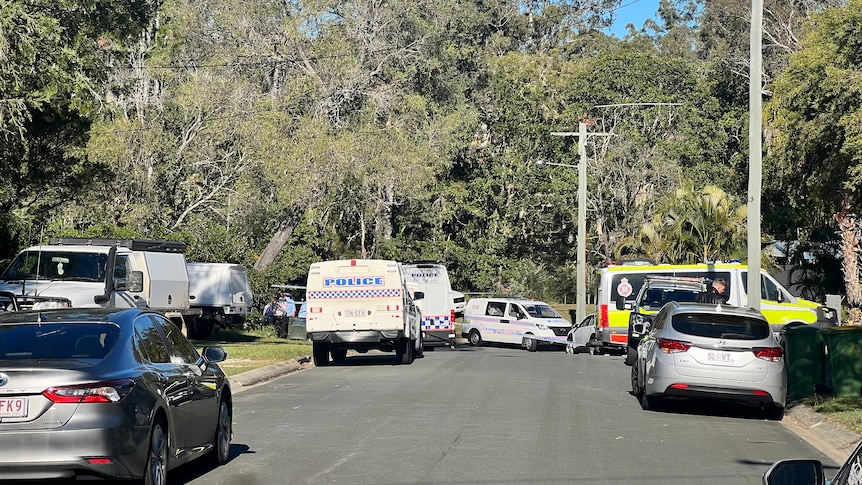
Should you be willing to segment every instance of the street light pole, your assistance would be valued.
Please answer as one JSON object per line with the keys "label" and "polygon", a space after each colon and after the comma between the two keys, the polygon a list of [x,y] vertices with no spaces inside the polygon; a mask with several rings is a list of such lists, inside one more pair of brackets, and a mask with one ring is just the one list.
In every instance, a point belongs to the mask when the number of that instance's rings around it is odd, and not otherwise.
{"label": "street light pole", "polygon": [[[538,165],[564,166],[578,169],[578,188],[577,192],[578,198],[577,240],[576,293],[576,321],[572,324],[576,324],[586,319],[586,180],[587,176],[586,172],[587,158],[586,152],[587,126],[585,122],[580,122],[578,132],[552,132],[551,136],[578,136],[578,144],[579,163],[575,165],[547,162],[537,162]],[[590,133],[590,135],[611,135],[607,133]]]}

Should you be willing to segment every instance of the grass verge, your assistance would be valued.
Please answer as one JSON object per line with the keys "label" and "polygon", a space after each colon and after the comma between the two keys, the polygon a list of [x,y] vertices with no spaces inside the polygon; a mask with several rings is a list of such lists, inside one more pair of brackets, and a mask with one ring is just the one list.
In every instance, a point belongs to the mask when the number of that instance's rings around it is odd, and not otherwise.
{"label": "grass verge", "polygon": [[231,376],[294,358],[311,355],[312,351],[311,343],[306,341],[290,340],[277,337],[273,327],[259,327],[246,330],[222,330],[215,332],[207,340],[193,340],[192,342],[199,350],[206,346],[222,346],[228,354],[228,360],[219,365],[229,377]]}
{"label": "grass verge", "polygon": [[862,397],[835,397],[814,395],[803,399],[802,403],[834,422],[838,423],[857,433],[862,434]]}

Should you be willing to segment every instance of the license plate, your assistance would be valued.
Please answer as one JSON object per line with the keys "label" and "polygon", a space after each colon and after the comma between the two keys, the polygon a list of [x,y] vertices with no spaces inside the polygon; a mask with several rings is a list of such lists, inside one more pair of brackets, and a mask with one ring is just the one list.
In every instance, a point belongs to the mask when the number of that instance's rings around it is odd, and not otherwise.
{"label": "license plate", "polygon": [[0,397],[0,417],[26,417],[28,409],[28,398],[4,398]]}
{"label": "license plate", "polygon": [[736,363],[736,357],[734,353],[726,352],[707,352],[707,362],[715,364],[732,365]]}
{"label": "license plate", "polygon": [[348,309],[346,310],[345,311],[345,317],[361,317],[365,316],[366,312],[364,309]]}

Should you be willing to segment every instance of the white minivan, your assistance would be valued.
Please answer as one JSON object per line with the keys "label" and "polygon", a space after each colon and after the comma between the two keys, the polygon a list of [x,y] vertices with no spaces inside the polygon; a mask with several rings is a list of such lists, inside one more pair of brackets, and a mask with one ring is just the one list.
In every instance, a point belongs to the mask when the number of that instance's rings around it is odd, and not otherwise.
{"label": "white minivan", "polygon": [[479,345],[483,342],[491,342],[513,344],[519,344],[530,351],[535,351],[540,343],[548,343],[563,346],[567,344],[567,334],[571,328],[571,323],[545,302],[520,298],[471,298],[467,304],[464,314],[461,335],[473,345]]}

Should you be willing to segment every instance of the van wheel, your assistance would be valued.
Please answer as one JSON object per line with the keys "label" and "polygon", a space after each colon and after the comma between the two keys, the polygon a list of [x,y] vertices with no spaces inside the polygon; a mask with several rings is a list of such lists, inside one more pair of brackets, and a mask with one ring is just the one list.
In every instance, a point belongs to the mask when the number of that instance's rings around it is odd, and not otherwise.
{"label": "van wheel", "polygon": [[345,360],[346,358],[347,353],[347,349],[334,349],[330,351],[333,362],[340,362]]}
{"label": "van wheel", "polygon": [[320,367],[325,366],[329,364],[329,344],[325,342],[313,342],[313,360],[316,367]]}
{"label": "van wheel", "polygon": [[538,345],[538,340],[534,338],[529,334],[523,338],[523,345],[528,351],[533,352],[537,351]]}
{"label": "van wheel", "polygon": [[474,330],[471,330],[468,337],[469,339],[470,344],[474,346],[478,346],[482,344],[482,339],[480,334],[478,330],[472,329]]}
{"label": "van wheel", "polygon": [[405,364],[410,365],[413,361],[413,348],[414,342],[407,338],[402,338],[396,342],[396,364]]}

